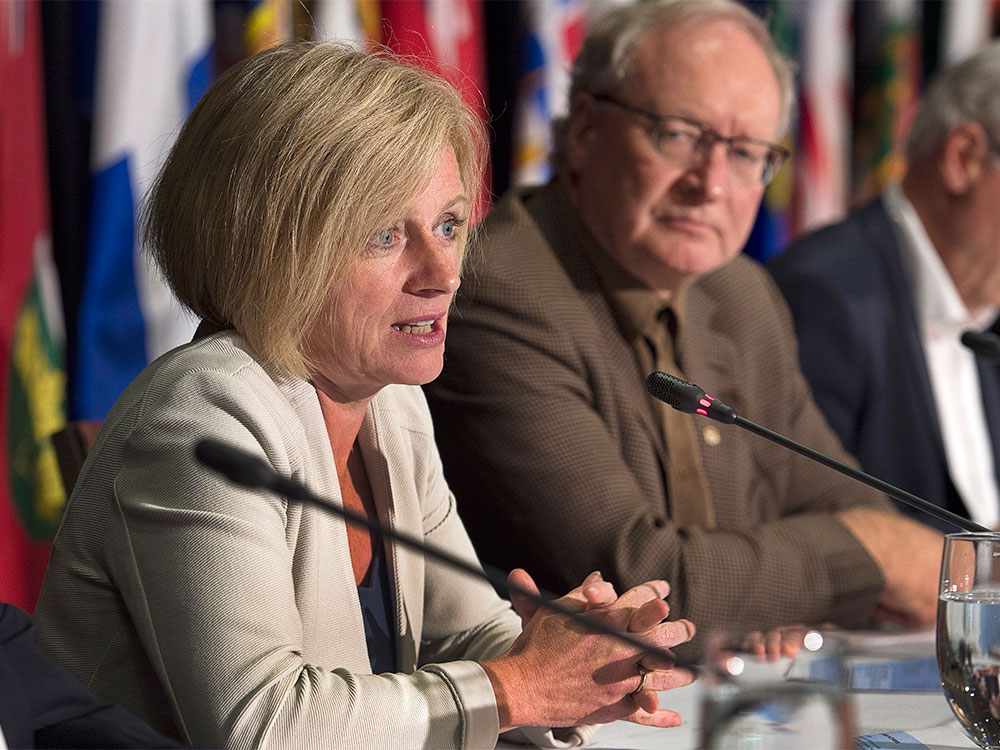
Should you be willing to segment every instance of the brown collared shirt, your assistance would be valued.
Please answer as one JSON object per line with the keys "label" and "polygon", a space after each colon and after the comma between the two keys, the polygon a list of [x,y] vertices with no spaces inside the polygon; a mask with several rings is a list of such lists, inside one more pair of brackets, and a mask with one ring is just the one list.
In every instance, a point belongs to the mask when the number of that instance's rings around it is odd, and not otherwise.
{"label": "brown collared shirt", "polygon": [[[662,371],[684,378],[681,353],[678,349],[678,332],[683,321],[685,296],[683,290],[665,302],[659,294],[636,279],[597,247],[587,243],[588,252],[609,305],[643,372]],[[680,412],[661,402],[657,402],[657,413],[668,455],[667,477],[670,490],[670,511],[673,521],[680,526],[714,527],[714,511],[707,479],[701,459],[696,428],[691,415]]]}

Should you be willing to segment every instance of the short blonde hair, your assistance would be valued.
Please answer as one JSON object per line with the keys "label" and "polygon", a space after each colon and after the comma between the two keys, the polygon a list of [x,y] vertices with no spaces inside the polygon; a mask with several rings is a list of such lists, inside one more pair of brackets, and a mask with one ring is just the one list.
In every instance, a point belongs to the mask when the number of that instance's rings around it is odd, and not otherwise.
{"label": "short blonde hair", "polygon": [[347,272],[375,234],[395,222],[427,185],[441,149],[451,144],[471,207],[478,205],[487,145],[482,124],[453,88],[441,78],[384,52],[368,55],[341,44],[292,41],[256,55],[229,69],[210,89],[191,113],[149,194],[143,218],[145,242],[179,300],[206,321],[241,332],[261,360],[283,374],[307,378],[311,369],[304,350],[305,339],[328,302],[333,284]]}

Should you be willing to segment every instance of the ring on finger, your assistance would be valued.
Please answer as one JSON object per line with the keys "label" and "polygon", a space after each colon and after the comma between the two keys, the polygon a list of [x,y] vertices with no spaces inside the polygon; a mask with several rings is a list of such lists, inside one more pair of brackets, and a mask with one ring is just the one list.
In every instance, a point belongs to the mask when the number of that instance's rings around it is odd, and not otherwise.
{"label": "ring on finger", "polygon": [[642,691],[646,683],[648,672],[641,662],[637,662],[636,666],[639,678],[639,684],[629,695],[635,695]]}

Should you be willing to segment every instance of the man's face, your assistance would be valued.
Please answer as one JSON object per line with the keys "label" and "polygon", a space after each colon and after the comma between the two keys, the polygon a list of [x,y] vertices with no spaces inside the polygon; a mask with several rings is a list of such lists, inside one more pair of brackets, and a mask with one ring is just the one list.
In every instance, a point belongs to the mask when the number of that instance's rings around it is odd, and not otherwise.
{"label": "man's face", "polygon": [[[747,183],[734,179],[727,166],[726,145],[717,143],[688,165],[665,159],[650,136],[650,120],[582,93],[573,103],[566,151],[571,193],[584,221],[603,248],[622,266],[653,289],[671,293],[701,275],[720,267],[739,252],[751,230],[764,189],[762,181]],[[612,92],[615,99],[656,114],[680,116],[703,122],[723,136],[746,136],[774,142],[778,135],[781,96],[778,83],[765,54],[738,24],[722,20],[652,32],[638,43],[631,71],[621,91]]]}

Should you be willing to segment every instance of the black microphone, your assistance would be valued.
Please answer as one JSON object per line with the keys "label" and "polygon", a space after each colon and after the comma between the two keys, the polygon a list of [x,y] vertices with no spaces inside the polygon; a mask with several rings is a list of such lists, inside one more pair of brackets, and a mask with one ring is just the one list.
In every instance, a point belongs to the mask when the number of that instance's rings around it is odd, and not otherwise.
{"label": "black microphone", "polygon": [[725,424],[734,424],[737,419],[736,411],[706,393],[696,385],[664,372],[654,372],[646,379],[646,388],[650,395],[666,403],[675,409],[685,413],[697,413]]}
{"label": "black microphone", "polygon": [[664,372],[654,372],[646,378],[646,389],[650,395],[681,411],[688,413],[697,413],[727,424],[734,424],[837,471],[878,490],[896,499],[966,531],[990,531],[984,527],[866,473],[858,470],[804,445],[738,415],[732,408],[713,398],[696,385]]}
{"label": "black microphone", "polygon": [[[325,506],[327,502],[314,499],[311,493],[299,482],[279,475],[265,460],[246,451],[215,439],[203,439],[195,445],[195,455],[199,462],[226,477],[234,483],[248,488],[267,489],[288,497],[304,501],[313,501],[320,505]],[[334,506],[338,511],[343,510],[342,516],[352,515],[351,511]]]}
{"label": "black microphone", "polygon": [[989,331],[981,332],[971,330],[967,330],[960,335],[961,343],[974,352],[976,355],[995,362],[1000,362],[1000,336]]}
{"label": "black microphone", "polygon": [[638,636],[616,630],[605,622],[587,614],[575,611],[556,601],[554,596],[543,591],[538,594],[519,585],[509,583],[504,572],[485,564],[480,568],[444,549],[427,543],[422,539],[386,526],[375,520],[314,494],[297,480],[279,474],[263,459],[237,447],[214,439],[203,439],[196,444],[194,452],[198,461],[236,484],[253,489],[267,489],[290,499],[314,504],[343,518],[348,522],[365,528],[476,578],[486,581],[509,596],[513,592],[591,629],[646,651],[672,663],[676,659],[670,651],[646,642]]}
{"label": "black microphone", "polygon": [[195,455],[200,463],[227,477],[230,481],[245,487],[270,489],[276,473],[263,459],[223,442],[211,439],[203,439],[196,444]]}

